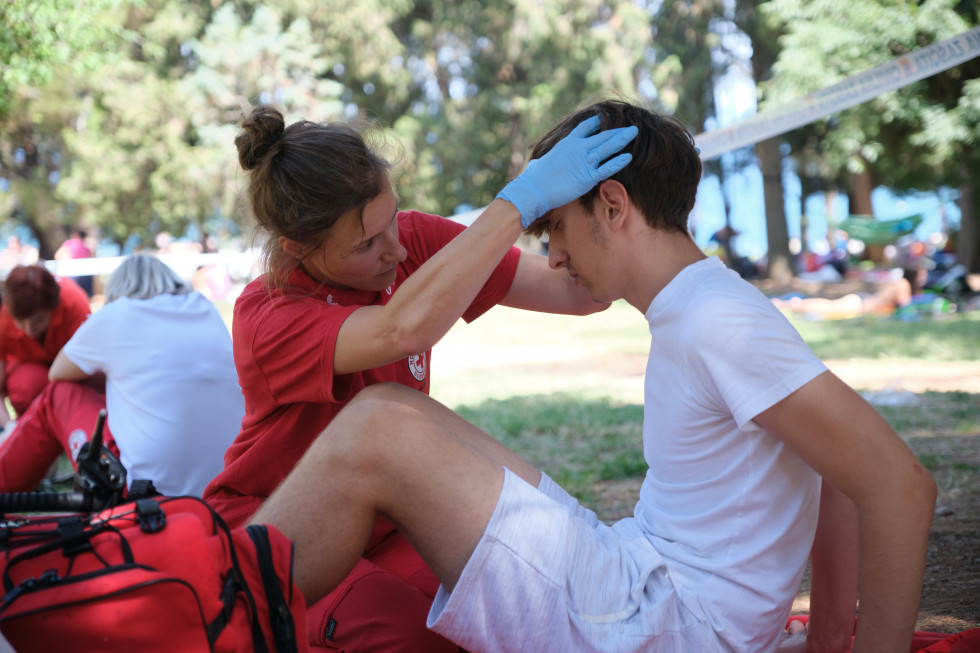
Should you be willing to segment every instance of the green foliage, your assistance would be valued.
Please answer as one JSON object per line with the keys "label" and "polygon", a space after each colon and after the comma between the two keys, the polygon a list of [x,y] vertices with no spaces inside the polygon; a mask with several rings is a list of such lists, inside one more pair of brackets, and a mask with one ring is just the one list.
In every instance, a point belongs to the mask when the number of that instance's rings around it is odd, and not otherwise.
{"label": "green foliage", "polygon": [[444,214],[463,204],[478,206],[488,203],[506,182],[521,171],[531,141],[542,135],[555,119],[600,94],[616,93],[636,99],[638,68],[635,53],[644,51],[650,41],[649,14],[631,2],[590,0],[510,1],[497,0],[489,2],[420,2],[406,19],[405,58],[424,94],[406,113],[394,117],[394,128],[406,151],[396,182],[399,197],[412,207]]}
{"label": "green foliage", "polygon": [[0,120],[13,109],[18,96],[52,80],[59,68],[68,67],[76,74],[99,66],[116,58],[115,47],[123,30],[110,19],[112,13],[131,3],[124,0],[90,0],[83,2],[68,0],[5,0],[0,7],[0,105]]}
{"label": "green foliage", "polygon": [[[122,240],[136,233],[146,239],[161,229],[180,234],[190,225],[231,217],[248,222],[233,140],[243,108],[258,102],[278,103],[292,120],[368,120],[386,128],[381,147],[397,164],[393,180],[403,206],[446,214],[463,205],[482,206],[523,167],[529,145],[561,115],[600,97],[648,98],[653,106],[676,115],[697,132],[715,117],[713,84],[744,56],[745,35],[785,33],[776,50],[765,38],[755,38],[756,51],[780,52],[773,80],[764,87],[767,102],[797,95],[961,30],[977,19],[951,0],[928,0],[922,3],[773,0],[766,2],[591,0],[361,0],[213,1],[167,0],[70,2],[66,0],[8,0],[0,6],[0,171],[14,191],[1,199],[0,211],[30,225],[44,244],[56,245],[60,225],[81,222]],[[955,183],[975,171],[980,92],[975,68],[961,67],[809,128],[806,147],[795,148],[794,155],[819,163],[824,176],[836,183],[841,170],[869,162],[898,187],[931,180]],[[13,155],[26,142],[34,148],[20,165]]]}
{"label": "green foliage", "polygon": [[[888,93],[818,123],[819,151],[823,168],[834,183],[839,180],[840,171],[861,172],[870,164],[879,183],[902,189],[933,188],[943,183],[958,185],[962,179],[957,163],[963,156],[972,157],[980,130],[960,103],[972,104],[973,87],[967,82],[980,74],[980,65],[975,60]],[[928,0],[918,3],[865,0],[771,0],[762,6],[768,17],[784,26],[779,59],[772,79],[763,85],[764,107],[781,104],[892,60],[896,56],[960,34],[976,24],[976,17],[957,13],[959,4],[954,0]]]}
{"label": "green foliage", "polygon": [[[24,125],[22,137],[1,138],[0,163],[9,164],[18,142],[28,137],[53,155],[35,170],[58,168],[62,178],[56,189],[35,183],[46,203],[24,204],[29,195],[20,187],[13,207],[39,234],[65,222],[82,222],[118,239],[165,230],[180,234],[188,226],[231,215],[249,221],[241,199],[242,180],[232,143],[243,109],[254,103],[274,103],[284,108],[290,121],[367,119],[393,129],[382,147],[399,165],[393,178],[403,203],[413,208],[448,214],[458,205],[486,203],[522,166],[530,139],[592,94],[614,91],[635,98],[639,67],[631,53],[644,51],[650,42],[649,12],[629,1],[571,0],[470,3],[377,0],[360,2],[289,0],[272,5],[255,1],[200,3],[183,0],[151,0],[127,13],[97,12],[119,4],[103,0],[78,11],[79,25],[93,25],[96,15],[106,32],[125,36],[129,46],[114,45],[119,56],[110,64],[96,55],[109,38],[75,40],[76,58],[89,62],[86,71],[64,75],[65,102],[17,104],[16,123]],[[39,39],[27,69],[59,71],[66,58],[53,56]],[[18,0],[3,13],[11,24],[28,9]],[[47,0],[37,13],[48,17],[68,3]],[[49,132],[34,128],[58,114],[63,120]]]}
{"label": "green foliage", "polygon": [[705,121],[715,113],[714,85],[734,59],[715,26],[722,22],[718,19],[724,15],[724,4],[718,0],[701,0],[694,2],[670,1],[663,2],[653,19],[655,34],[653,49],[654,62],[650,71],[650,77],[657,91],[657,100],[666,112],[674,115],[697,131],[705,129]]}

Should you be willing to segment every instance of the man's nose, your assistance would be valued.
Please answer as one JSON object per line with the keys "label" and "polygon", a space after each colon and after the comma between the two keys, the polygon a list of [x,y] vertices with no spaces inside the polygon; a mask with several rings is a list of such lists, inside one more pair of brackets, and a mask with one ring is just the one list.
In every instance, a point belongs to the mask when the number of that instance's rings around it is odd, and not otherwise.
{"label": "man's nose", "polygon": [[562,248],[558,247],[555,243],[549,243],[548,256],[549,266],[554,269],[560,269],[566,266],[567,259],[567,255]]}

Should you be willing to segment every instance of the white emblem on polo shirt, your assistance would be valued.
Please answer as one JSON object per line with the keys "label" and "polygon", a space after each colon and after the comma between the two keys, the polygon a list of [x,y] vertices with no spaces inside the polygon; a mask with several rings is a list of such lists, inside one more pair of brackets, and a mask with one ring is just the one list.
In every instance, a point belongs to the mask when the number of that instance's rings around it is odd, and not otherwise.
{"label": "white emblem on polo shirt", "polygon": [[70,454],[73,461],[77,461],[78,456],[82,447],[88,440],[88,434],[82,429],[74,429],[69,435],[67,441]]}
{"label": "white emblem on polo shirt", "polygon": [[421,381],[426,377],[426,354],[424,353],[419,355],[413,355],[408,358],[409,369],[416,380]]}

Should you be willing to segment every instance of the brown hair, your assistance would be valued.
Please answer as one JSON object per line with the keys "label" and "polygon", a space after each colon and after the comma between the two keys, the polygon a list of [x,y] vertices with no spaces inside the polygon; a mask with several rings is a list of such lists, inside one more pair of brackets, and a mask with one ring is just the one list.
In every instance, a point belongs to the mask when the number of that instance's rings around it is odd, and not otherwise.
{"label": "brown hair", "polygon": [[[642,211],[650,227],[673,231],[688,232],[688,216],[693,207],[702,172],[702,165],[691,134],[680,122],[670,116],[658,114],[641,107],[617,100],[611,100],[598,103],[566,116],[532,147],[531,159],[540,158],[582,121],[594,115],[600,115],[600,130],[636,125],[640,133],[622,151],[632,153],[631,163],[610,178],[623,184],[633,203]],[[598,190],[598,186],[579,198],[587,211],[592,212]],[[547,220],[539,220],[531,225],[527,232],[540,236],[548,227]]]}
{"label": "brown hair", "polygon": [[242,130],[235,139],[240,164],[249,174],[248,196],[256,223],[270,235],[264,246],[265,265],[273,284],[283,286],[289,274],[301,262],[287,254],[278,243],[280,236],[304,245],[310,250],[319,246],[340,217],[352,211],[358,211],[381,193],[387,180],[388,162],[370,150],[361,134],[349,125],[339,123],[321,124],[302,120],[286,127],[283,114],[272,106],[257,106],[242,121]]}
{"label": "brown hair", "polygon": [[40,312],[52,310],[57,307],[60,301],[60,286],[52,274],[42,265],[18,265],[11,270],[3,284],[2,293],[3,302],[11,316],[16,319],[21,320],[29,318]]}

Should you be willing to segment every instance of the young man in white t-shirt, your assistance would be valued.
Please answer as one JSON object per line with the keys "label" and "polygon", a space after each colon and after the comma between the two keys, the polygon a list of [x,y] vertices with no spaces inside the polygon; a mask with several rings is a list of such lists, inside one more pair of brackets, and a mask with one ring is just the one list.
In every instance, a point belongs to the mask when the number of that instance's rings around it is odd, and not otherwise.
{"label": "young man in white t-shirt", "polygon": [[[809,555],[812,559],[811,616],[806,651],[841,651],[850,648],[859,579],[862,604],[853,651],[907,651],[916,619],[936,487],[931,477],[878,413],[823,366],[771,302],[713,258],[706,258],[686,231],[702,165],[689,133],[675,121],[622,102],[604,102],[567,117],[536,146],[526,172],[503,190],[480,223],[486,242],[518,236],[521,226],[550,234],[549,260],[603,303],[623,299],[645,314],[653,336],[646,380],[643,449],[649,468],[634,515],[608,527],[527,462],[429,397],[384,384],[364,391],[337,418],[253,519],[276,526],[296,542],[296,579],[308,600],[315,600],[343,578],[362,551],[376,514],[388,516],[406,535],[443,583],[429,616],[429,627],[472,651],[771,651],[777,647]],[[592,131],[637,126],[639,135],[622,150],[633,160],[606,180],[589,172],[603,160],[588,143]],[[594,180],[569,197],[567,188],[583,169]]]}

